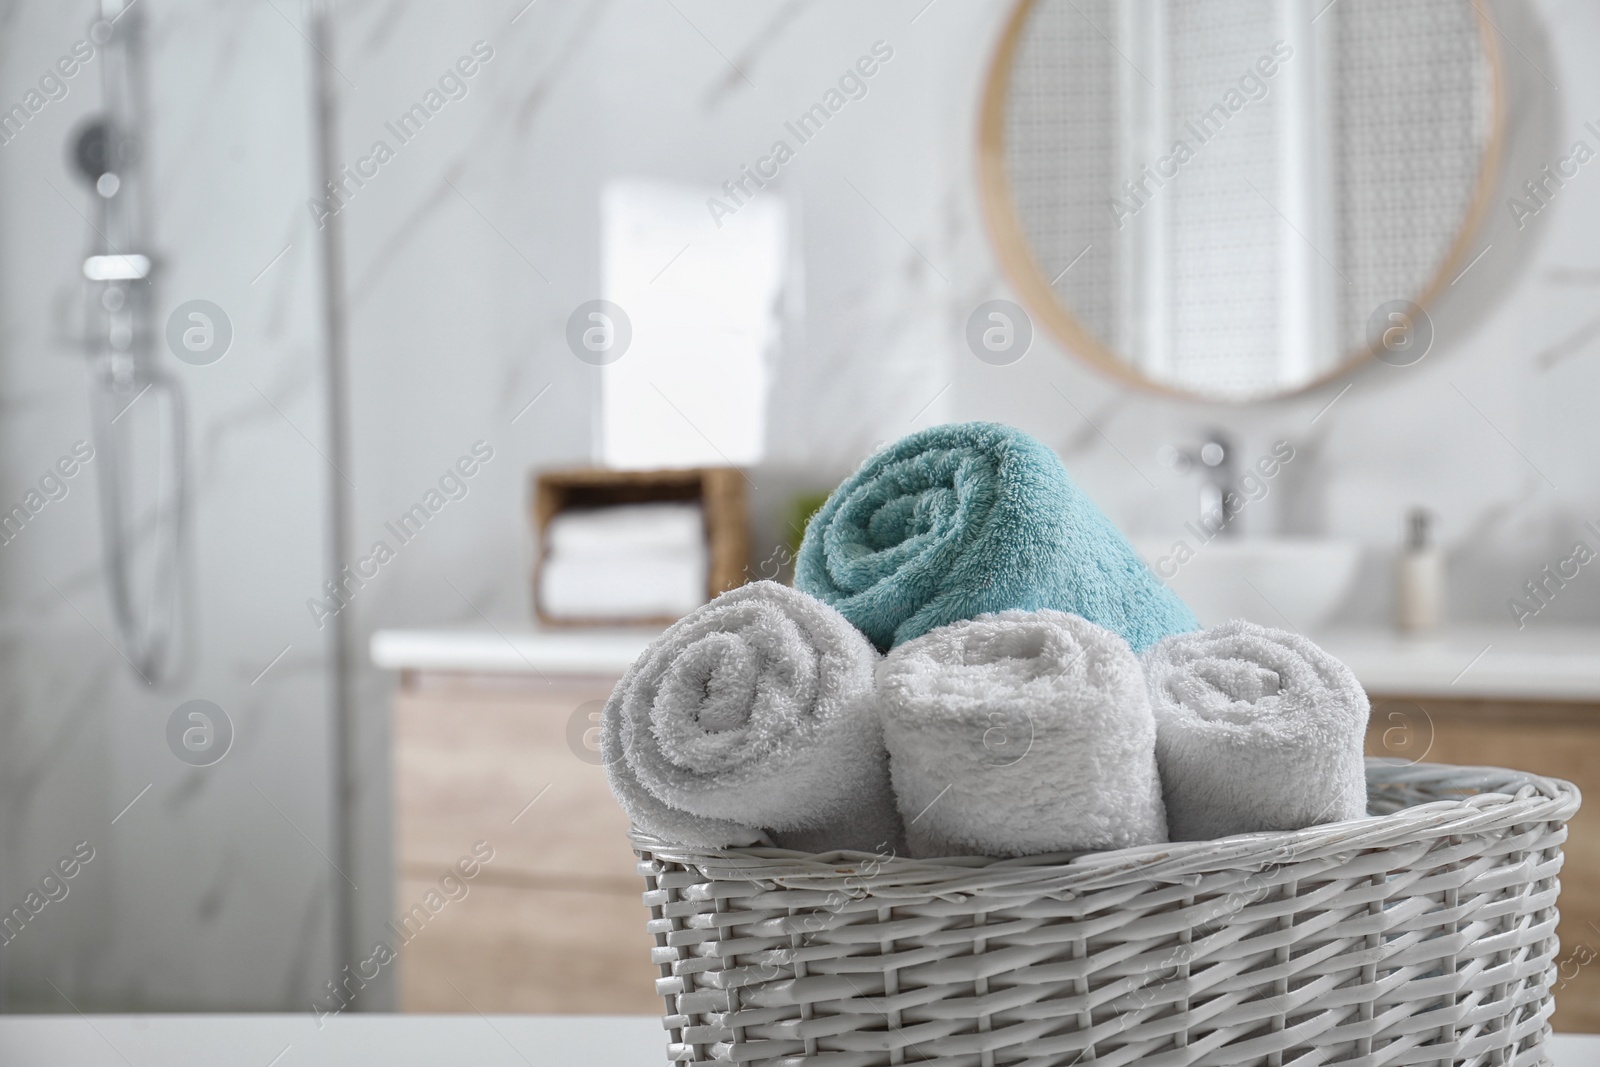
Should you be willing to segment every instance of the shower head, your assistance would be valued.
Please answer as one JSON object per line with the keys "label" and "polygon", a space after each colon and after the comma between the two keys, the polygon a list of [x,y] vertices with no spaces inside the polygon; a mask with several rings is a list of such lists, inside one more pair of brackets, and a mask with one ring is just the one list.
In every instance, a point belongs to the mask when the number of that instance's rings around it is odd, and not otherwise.
{"label": "shower head", "polygon": [[88,121],[80,130],[73,144],[71,155],[74,167],[80,175],[104,197],[113,196],[120,183],[119,173],[137,160],[138,142],[132,137],[117,135],[110,121],[103,115]]}
{"label": "shower head", "polygon": [[90,120],[82,127],[73,144],[72,159],[78,173],[93,186],[103,174],[114,170],[111,159],[111,136],[108,122],[104,118],[98,117]]}

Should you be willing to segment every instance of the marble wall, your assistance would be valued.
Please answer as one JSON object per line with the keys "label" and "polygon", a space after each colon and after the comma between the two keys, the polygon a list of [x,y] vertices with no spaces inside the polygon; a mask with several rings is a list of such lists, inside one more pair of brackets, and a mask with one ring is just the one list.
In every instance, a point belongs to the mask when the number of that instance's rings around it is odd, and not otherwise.
{"label": "marble wall", "polygon": [[[1078,361],[1042,335],[1020,364],[992,368],[970,357],[961,332],[977,302],[1011,294],[986,243],[972,161],[976,90],[999,19],[994,6],[956,0],[868,6],[792,0],[766,11],[729,3],[455,6],[449,15],[420,5],[369,2],[343,8],[340,47],[364,88],[347,94],[340,138],[353,158],[453,59],[481,39],[496,49],[464,100],[450,103],[349,206],[357,466],[389,495],[364,523],[372,529],[475,436],[506,440],[509,462],[491,472],[494,503],[469,504],[374,591],[368,616],[526,619],[522,479],[524,463],[591,456],[597,370],[571,357],[561,331],[567,313],[597,292],[596,187],[608,176],[655,176],[703,186],[709,198],[756,159],[876,41],[894,51],[867,86],[759,195],[787,198],[799,238],[793,310],[774,367],[766,465],[755,480],[765,516],[797,485],[827,486],[877,443],[944,418],[1002,418],[1046,437],[1124,526],[1157,537],[1177,530],[1193,505],[1194,484],[1156,462],[1159,445],[1191,442],[1212,425],[1227,428],[1250,455],[1282,435],[1302,449],[1277,501],[1246,516],[1257,532],[1306,532],[1353,538],[1371,547],[1372,581],[1345,609],[1348,620],[1386,618],[1383,559],[1399,539],[1403,509],[1414,502],[1435,508],[1452,558],[1456,617],[1497,622],[1528,567],[1559,548],[1594,510],[1594,437],[1582,398],[1595,370],[1583,347],[1595,274],[1581,250],[1599,221],[1600,191],[1580,176],[1523,231],[1513,226],[1502,197],[1492,205],[1485,255],[1437,307],[1438,340],[1425,362],[1405,369],[1377,365],[1292,400],[1241,407],[1175,401],[1132,390]],[[1594,17],[1578,4],[1498,4],[1515,131],[1502,171],[1517,184],[1582,135],[1588,69],[1570,50]],[[1552,619],[1594,619],[1600,599],[1579,595],[1552,607]],[[435,602],[450,560],[465,566],[454,605]],[[1544,38],[1537,20],[1572,30]],[[492,527],[466,516],[494,507]]]}
{"label": "marble wall", "polygon": [[[49,1006],[49,980],[90,1005],[303,1008],[333,974],[332,893],[337,881],[355,902],[354,946],[371,946],[389,914],[388,677],[355,659],[351,887],[322,860],[336,816],[326,770],[329,691],[326,639],[306,601],[320,594],[331,479],[349,502],[349,559],[389,553],[341,611],[358,653],[376,627],[456,625],[506,630],[530,624],[527,480],[531,469],[593,458],[600,375],[566,347],[565,322],[577,304],[599,296],[598,189],[608,177],[659,177],[718,192],[879,42],[893,55],[759,195],[783,197],[793,221],[795,272],[772,365],[766,462],[752,470],[759,545],[777,544],[791,494],[831,485],[877,445],[937,421],[984,417],[1018,424],[1053,444],[1113,518],[1138,535],[1175,536],[1194,505],[1195,484],[1157,462],[1157,449],[1223,426],[1249,455],[1287,437],[1298,457],[1247,521],[1255,530],[1351,537],[1369,550],[1346,622],[1388,618],[1387,570],[1406,506],[1425,503],[1441,515],[1456,619],[1509,625],[1505,601],[1600,514],[1600,424],[1588,409],[1600,383],[1592,294],[1599,285],[1600,179],[1585,171],[1522,231],[1497,202],[1485,257],[1440,306],[1434,352],[1409,369],[1378,365],[1293,400],[1232,409],[1132,391],[1042,337],[1011,367],[981,364],[962,339],[968,315],[984,299],[1013,296],[986,242],[972,160],[978,85],[1003,6],[970,0],[896,0],[890,3],[594,0],[584,3],[344,1],[324,69],[339,98],[333,155],[353,173],[335,202],[306,203],[311,141],[304,24],[290,4],[146,0],[156,51],[158,230],[170,261],[162,307],[195,295],[229,308],[238,332],[233,353],[210,368],[177,367],[194,406],[199,656],[181,691],[142,692],[89,623],[110,634],[99,583],[96,509],[86,481],[0,555],[5,690],[0,901],[8,901],[80,836],[109,842],[59,912],[5,952],[12,1001]],[[11,499],[86,428],[83,364],[64,330],[85,224],[41,179],[82,200],[61,159],[65,137],[94,96],[84,81],[0,152],[0,500]],[[1600,16],[1575,0],[1498,3],[1518,133],[1504,164],[1519,185],[1583,134],[1600,77],[1583,52]],[[349,340],[349,452],[324,460],[316,228],[331,217],[343,233]],[[0,101],[13,99],[84,29],[87,11],[15,1],[0,7]],[[201,772],[173,760],[158,730],[172,705],[197,694],[237,711],[238,751]],[[493,450],[460,495],[403,542],[387,530],[475,446]],[[1577,582],[1531,625],[1600,621],[1600,587]],[[364,1008],[393,1002],[388,970],[362,993]],[[114,843],[145,816],[140,861]],[[153,789],[113,828],[99,826],[149,782]],[[255,685],[250,682],[285,644],[292,650]],[[499,832],[500,813],[484,813],[481,837]],[[399,127],[419,102],[430,117]]]}
{"label": "marble wall", "polygon": [[[151,230],[148,252],[156,258],[157,333],[179,303],[205,298],[222,308],[234,331],[230,349],[209,366],[179,362],[158,338],[157,362],[186,396],[191,504],[186,547],[187,624],[179,671],[148,685],[132,669],[108,607],[95,481],[111,459],[104,447],[0,552],[0,909],[18,907],[79,841],[94,855],[1,951],[6,1011],[296,1009],[332,974],[332,887],[343,879],[330,865],[330,631],[315,627],[304,604],[325,578],[331,469],[327,458],[319,253],[305,201],[312,174],[307,43],[270,3],[219,4],[201,0],[144,0],[151,123],[144,151]],[[69,138],[100,105],[101,52],[93,55],[0,151],[0,499],[9,509],[75,441],[91,440],[81,261],[91,245],[92,194],[68,163]],[[88,32],[97,3],[0,3],[0,100],[15,104]],[[169,716],[190,699],[214,701],[233,724],[233,746],[218,763],[200,768],[179,760],[166,741]],[[125,458],[136,475],[152,476],[154,393],[130,405],[117,421],[139,440]]]}

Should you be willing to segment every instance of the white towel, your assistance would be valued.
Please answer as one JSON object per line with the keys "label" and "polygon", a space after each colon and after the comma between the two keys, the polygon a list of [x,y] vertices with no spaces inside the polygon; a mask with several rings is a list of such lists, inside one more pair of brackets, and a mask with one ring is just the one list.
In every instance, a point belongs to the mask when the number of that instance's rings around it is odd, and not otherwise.
{"label": "white towel", "polygon": [[1211,629],[1167,637],[1145,652],[1144,663],[1157,725],[1158,753],[1172,840],[1203,840],[1245,832],[1290,830],[1361,817],[1367,811],[1363,746],[1369,710],[1366,693],[1346,666],[1303,637],[1238,620]]}
{"label": "white towel", "polygon": [[547,558],[539,574],[538,591],[540,609],[547,615],[560,620],[613,620],[644,617],[679,618],[708,601],[708,560],[703,550],[696,553],[638,552],[609,559],[554,554]]}
{"label": "white towel", "polygon": [[766,831],[778,845],[806,850],[900,851],[900,827],[889,785],[887,761],[871,699],[878,655],[866,638],[832,608],[792,588],[764,581],[732,590],[670,626],[628,670],[608,701],[602,720],[602,756],[612,790],[639,829],[678,844],[719,847],[756,843]]}
{"label": "white towel", "polygon": [[1077,616],[1050,610],[1028,612],[1012,610],[947,625],[895,648],[880,667],[879,704],[894,785],[911,856],[1013,856],[1125,847],[1167,840],[1155,755],[1155,728],[1138,660],[1122,637]]}
{"label": "white towel", "polygon": [[541,611],[555,619],[575,621],[613,620],[644,617],[681,617],[707,601],[709,554],[701,505],[694,502],[653,502],[567,510],[553,515],[544,533],[544,554],[537,590]]}
{"label": "white towel", "polygon": [[707,545],[702,508],[698,503],[669,501],[573,509],[559,512],[550,519],[544,534],[544,546],[547,552],[560,555],[608,558],[637,551],[705,551]]}

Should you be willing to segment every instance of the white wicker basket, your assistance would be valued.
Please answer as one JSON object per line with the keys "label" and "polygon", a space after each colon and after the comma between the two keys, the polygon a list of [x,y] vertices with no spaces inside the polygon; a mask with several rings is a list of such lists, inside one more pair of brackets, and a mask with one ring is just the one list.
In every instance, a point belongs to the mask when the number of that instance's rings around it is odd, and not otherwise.
{"label": "white wicker basket", "polygon": [[670,1061],[868,1067],[933,1060],[948,1065],[1308,1065],[1542,1065],[1552,1003],[1561,845],[1580,796],[1572,784],[1513,771],[1368,760],[1370,818],[1298,831],[1056,857],[922,861],[847,852],[818,856],[778,849],[700,850],[634,834],[666,1009]]}

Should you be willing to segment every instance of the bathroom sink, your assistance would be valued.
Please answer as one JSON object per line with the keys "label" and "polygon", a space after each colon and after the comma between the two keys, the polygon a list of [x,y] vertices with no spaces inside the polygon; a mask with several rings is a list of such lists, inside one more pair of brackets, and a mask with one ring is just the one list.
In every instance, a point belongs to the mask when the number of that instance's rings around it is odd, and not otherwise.
{"label": "bathroom sink", "polygon": [[1215,539],[1197,546],[1195,537],[1185,537],[1181,543],[1147,538],[1134,540],[1136,550],[1169,587],[1190,605],[1204,626],[1213,626],[1237,617],[1268,626],[1309,630],[1323,625],[1339,605],[1354,578],[1361,556],[1361,546],[1352,542],[1312,538]]}

